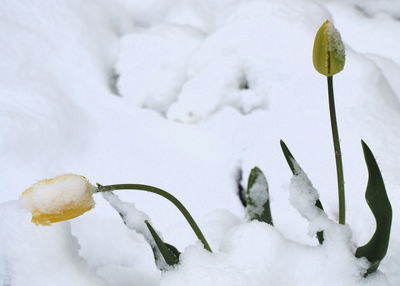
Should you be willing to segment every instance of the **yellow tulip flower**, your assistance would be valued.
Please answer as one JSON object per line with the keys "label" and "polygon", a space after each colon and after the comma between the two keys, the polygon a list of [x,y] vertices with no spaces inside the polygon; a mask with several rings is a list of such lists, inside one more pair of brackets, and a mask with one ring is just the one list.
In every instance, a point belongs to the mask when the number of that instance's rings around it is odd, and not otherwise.
{"label": "yellow tulip flower", "polygon": [[49,179],[43,179],[34,184],[23,192],[19,198],[23,206],[32,213],[32,222],[38,225],[50,225],[53,223],[71,219],[81,215],[94,207],[95,203],[93,199],[93,193],[95,189],[84,176],[72,174],[65,174]]}
{"label": "yellow tulip flower", "polygon": [[337,30],[332,23],[327,20],[323,24],[318,31],[315,38],[313,52],[313,63],[316,70],[320,73],[326,76],[331,76],[343,70],[345,63],[345,50],[341,38],[340,34]]}

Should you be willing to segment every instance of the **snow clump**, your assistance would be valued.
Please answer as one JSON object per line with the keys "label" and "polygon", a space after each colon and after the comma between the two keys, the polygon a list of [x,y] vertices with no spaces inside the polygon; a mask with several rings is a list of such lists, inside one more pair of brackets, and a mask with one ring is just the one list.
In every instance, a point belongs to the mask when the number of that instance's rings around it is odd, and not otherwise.
{"label": "snow clump", "polygon": [[[157,267],[161,270],[167,270],[172,268],[167,264],[155,242],[149,230],[146,225],[146,221],[151,224],[151,221],[148,215],[141,211],[137,209],[133,203],[129,203],[121,201],[118,196],[111,192],[103,192],[102,194],[104,199],[108,201],[111,206],[118,212],[122,219],[125,225],[130,229],[142,235],[152,249],[155,256],[156,263]],[[162,235],[155,230],[161,239]]]}
{"label": "snow clump", "polygon": [[305,173],[301,170],[299,174],[292,177],[291,182],[289,187],[290,191],[290,195],[289,199],[291,203],[300,213],[303,217],[310,221],[321,215],[321,210],[315,206],[316,201],[320,198],[317,190],[313,186],[311,182]]}
{"label": "snow clump", "polygon": [[328,41],[328,50],[331,52],[335,52],[333,53],[337,58],[341,59],[345,57],[345,49],[341,37],[340,33],[330,21],[327,25],[327,35],[329,40]]}
{"label": "snow clump", "polygon": [[38,227],[30,222],[30,215],[20,205],[17,200],[0,204],[0,242],[0,285],[6,285],[21,286],[32,285],[51,286],[55,285],[62,286],[87,286],[89,285],[102,286],[108,285],[91,269],[83,258],[79,256],[79,245],[78,241],[71,233],[70,222],[65,222],[56,224],[51,227]]}
{"label": "snow clump", "polygon": [[151,221],[148,215],[141,211],[137,209],[133,203],[129,203],[121,201],[118,196],[111,192],[103,192],[102,194],[104,199],[107,200],[110,205],[118,212],[122,219],[125,225],[130,229],[134,230],[139,233],[143,235],[146,239],[152,238],[144,222],[147,221]]}

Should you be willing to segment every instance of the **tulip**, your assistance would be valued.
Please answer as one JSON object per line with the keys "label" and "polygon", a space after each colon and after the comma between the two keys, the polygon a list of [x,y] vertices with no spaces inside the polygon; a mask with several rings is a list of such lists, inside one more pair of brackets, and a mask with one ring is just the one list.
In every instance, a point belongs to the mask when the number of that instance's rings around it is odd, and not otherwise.
{"label": "tulip", "polygon": [[343,70],[345,63],[345,51],[343,43],[340,34],[331,22],[327,20],[322,25],[318,31],[315,38],[314,42],[313,55],[313,63],[316,70],[320,73],[326,76],[331,76]]}
{"label": "tulip", "polygon": [[65,174],[49,179],[43,179],[34,184],[23,192],[19,198],[24,208],[28,210],[32,213],[32,222],[38,225],[50,225],[53,223],[68,220],[79,216],[94,207],[95,203],[93,199],[93,193],[95,189],[84,176],[72,174]]}
{"label": "tulip", "polygon": [[340,34],[331,22],[327,20],[322,25],[318,31],[314,40],[313,59],[313,63],[316,70],[327,77],[328,93],[329,107],[332,135],[334,148],[337,176],[339,208],[339,224],[345,224],[345,196],[344,179],[342,158],[340,145],[340,141],[337,123],[333,86],[333,75],[340,72],[344,68],[345,60],[345,52],[343,43]]}

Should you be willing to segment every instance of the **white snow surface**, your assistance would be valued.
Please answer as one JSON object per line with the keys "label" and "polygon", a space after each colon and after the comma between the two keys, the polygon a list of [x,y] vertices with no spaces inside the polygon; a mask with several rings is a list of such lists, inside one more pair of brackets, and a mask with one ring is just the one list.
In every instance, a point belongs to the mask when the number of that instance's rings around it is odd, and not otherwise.
{"label": "white snow surface", "polygon": [[[0,185],[0,285],[136,285],[145,286],[168,285],[244,285],[374,285],[400,285],[400,220],[397,211],[400,207],[400,147],[400,3],[395,0],[173,0],[169,1],[107,0],[60,0],[52,2],[41,0],[4,0],[0,9],[0,151],[2,162]],[[168,201],[148,193],[133,191],[118,191],[120,200],[133,203],[150,217],[165,239],[182,251],[181,263],[171,271],[160,273],[155,266],[151,250],[142,237],[126,228],[115,210],[96,193],[96,207],[78,218],[48,227],[37,227],[30,222],[30,214],[15,201],[24,190],[38,180],[66,173],[82,174],[92,182],[101,184],[142,183],[156,186],[172,193],[188,208],[210,243],[213,253],[204,250],[179,212]],[[311,56],[315,33],[326,19],[332,21],[340,32],[346,48],[346,66],[334,79],[336,105],[343,158],[346,187],[347,226],[337,226],[338,209],[335,166],[328,111],[326,80],[313,69]],[[389,250],[377,272],[365,279],[360,276],[367,266],[366,260],[354,258],[355,248],[369,241],[375,229],[375,221],[364,199],[367,173],[359,139],[364,139],[373,151],[381,170],[394,213]],[[244,210],[238,199],[235,177],[238,166],[247,174],[257,164],[267,177],[274,227],[244,220]],[[289,201],[291,174],[279,147],[279,138],[284,140],[317,189],[327,216],[315,218],[318,223],[304,219]],[[323,226],[327,241],[320,247],[313,234]]]}
{"label": "white snow surface", "polygon": [[26,285],[44,285],[48,286],[55,285],[80,285],[84,286],[89,285],[108,285],[93,272],[79,254],[79,244],[76,238],[72,236],[69,223],[60,223],[51,227],[37,226],[31,223],[30,213],[22,209],[17,201],[11,201],[6,203],[2,203],[0,209],[0,214],[3,219],[0,222],[0,227],[2,231],[0,233],[1,244],[0,253],[0,284],[21,286]]}
{"label": "white snow surface", "polygon": [[360,273],[366,266],[365,261],[355,259],[349,244],[348,229],[338,225],[333,227],[334,231],[330,232],[324,245],[320,247],[313,247],[296,243],[285,238],[279,231],[267,224],[258,222],[253,222],[239,225],[231,230],[223,242],[223,246],[217,254],[208,253],[199,246],[190,246],[181,257],[182,263],[173,271],[167,272],[161,281],[161,285],[196,285],[212,284],[218,285],[314,285],[389,285],[384,275],[378,273],[367,279],[360,279]]}

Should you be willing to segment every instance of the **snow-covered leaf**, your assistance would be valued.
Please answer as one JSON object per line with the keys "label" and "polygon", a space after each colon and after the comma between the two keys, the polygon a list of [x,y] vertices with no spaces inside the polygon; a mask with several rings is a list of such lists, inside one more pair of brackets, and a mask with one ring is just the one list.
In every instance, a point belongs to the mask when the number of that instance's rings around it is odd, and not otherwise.
{"label": "snow-covered leaf", "polygon": [[[145,223],[152,236],[157,247],[162,256],[165,261],[169,266],[173,266],[179,263],[179,258],[180,252],[173,246],[169,244],[164,243],[164,242],[148,221],[146,219]],[[159,259],[158,254],[157,256],[155,252],[155,260]],[[163,263],[155,263],[159,265]],[[169,270],[167,269],[160,269],[163,270]]]}
{"label": "snow-covered leaf", "polygon": [[246,192],[246,199],[247,203],[246,208],[246,214],[250,220],[256,220],[265,222],[273,226],[273,223],[270,209],[268,184],[265,176],[261,170],[257,167],[254,167],[251,171],[248,180],[248,184]]}
{"label": "snow-covered leaf", "polygon": [[[280,144],[284,155],[287,162],[293,174],[293,176],[300,176],[301,174],[311,183],[307,176],[303,170],[297,162],[292,154],[283,140],[280,140]],[[317,232],[317,238],[320,244],[322,244],[324,240],[323,230],[319,232]],[[315,206],[322,210],[323,212],[323,207],[321,202],[318,198],[315,202]]]}

